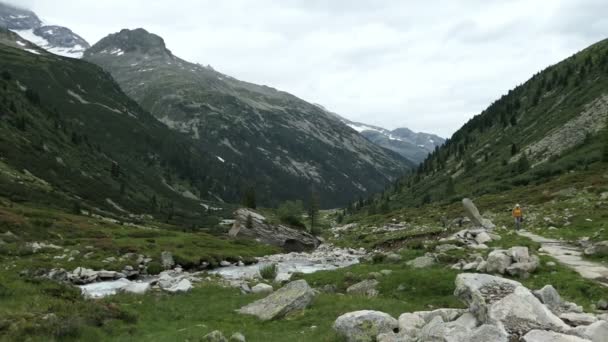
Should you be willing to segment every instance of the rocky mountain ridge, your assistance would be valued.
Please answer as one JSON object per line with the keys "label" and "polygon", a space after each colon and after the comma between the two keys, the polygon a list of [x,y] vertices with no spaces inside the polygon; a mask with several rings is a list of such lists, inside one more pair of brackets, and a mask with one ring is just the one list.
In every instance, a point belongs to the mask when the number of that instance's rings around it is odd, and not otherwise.
{"label": "rocky mountain ridge", "polygon": [[82,57],[84,51],[90,47],[88,42],[68,28],[61,26],[45,24],[34,12],[16,7],[0,2],[0,27],[6,28],[17,33],[23,38],[52,53],[66,57],[77,58]]}
{"label": "rocky mountain ridge", "polygon": [[243,82],[207,67],[185,61],[173,55],[161,38],[142,29],[122,31],[108,36],[86,51],[84,59],[99,65],[112,74],[125,92],[169,127],[187,135],[211,152],[229,168],[240,169],[244,176],[241,180],[225,186],[237,188],[254,186],[264,202],[275,204],[278,200],[307,198],[306,193],[312,188],[321,193],[321,200],[324,206],[334,206],[354,197],[375,192],[384,188],[388,181],[395,178],[413,165],[393,152],[387,151],[372,143],[323,110],[292,95],[269,87]]}

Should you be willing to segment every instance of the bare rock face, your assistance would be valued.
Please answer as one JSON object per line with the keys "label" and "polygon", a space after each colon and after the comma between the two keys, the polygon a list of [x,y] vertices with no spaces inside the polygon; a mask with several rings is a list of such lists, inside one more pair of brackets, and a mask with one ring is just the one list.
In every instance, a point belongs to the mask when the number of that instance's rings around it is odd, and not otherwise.
{"label": "bare rock face", "polygon": [[242,237],[256,240],[260,242],[281,247],[288,251],[302,251],[311,250],[317,247],[321,243],[318,239],[307,232],[282,225],[272,225],[267,222],[265,217],[250,209],[241,208],[235,212],[235,222],[232,228],[229,232],[229,236],[234,237]]}
{"label": "bare rock face", "polygon": [[299,280],[290,283],[266,297],[241,308],[237,311],[242,314],[246,314],[255,316],[262,320],[266,321],[281,318],[292,312],[304,309],[311,304],[315,296],[315,292],[309,286],[305,280]]}

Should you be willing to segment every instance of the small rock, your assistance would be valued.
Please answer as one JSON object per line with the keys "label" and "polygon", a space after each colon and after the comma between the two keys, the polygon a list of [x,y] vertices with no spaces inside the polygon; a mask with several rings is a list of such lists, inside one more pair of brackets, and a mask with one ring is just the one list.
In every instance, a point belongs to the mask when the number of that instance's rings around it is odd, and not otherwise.
{"label": "small rock", "polygon": [[221,267],[228,267],[233,265],[229,262],[224,260],[225,261],[221,261],[220,264]]}
{"label": "small rock", "polygon": [[597,309],[602,310],[608,310],[608,301],[604,300],[599,300],[596,305]]}
{"label": "small rock", "polygon": [[229,342],[246,342],[246,339],[244,335],[238,332],[236,333],[234,333],[230,338]]}
{"label": "small rock", "polygon": [[228,342],[228,341],[222,333],[222,332],[216,330],[206,335],[202,338],[202,341],[207,342]]}
{"label": "small rock", "polygon": [[416,268],[426,268],[434,265],[435,263],[435,259],[431,257],[427,256],[423,256],[409,261],[406,264],[411,267]]}
{"label": "small rock", "polygon": [[583,325],[585,326],[589,325],[598,321],[596,317],[590,314],[580,313],[574,313],[571,312],[558,315],[560,316],[558,317],[568,324],[574,327]]}
{"label": "small rock", "polygon": [[391,270],[381,270],[380,273],[385,276],[388,276],[392,274],[394,272]]}
{"label": "small rock", "polygon": [[256,285],[251,289],[252,294],[253,293],[256,294],[269,294],[273,292],[274,290],[272,286],[267,284],[261,283]]}
{"label": "small rock", "polygon": [[394,253],[389,253],[386,257],[387,261],[394,263],[397,263],[401,261],[402,259],[401,255]]}
{"label": "small rock", "polygon": [[378,293],[376,288],[379,284],[378,280],[372,279],[368,280],[364,280],[347,288],[346,293],[354,295],[362,295],[370,297],[375,297]]}

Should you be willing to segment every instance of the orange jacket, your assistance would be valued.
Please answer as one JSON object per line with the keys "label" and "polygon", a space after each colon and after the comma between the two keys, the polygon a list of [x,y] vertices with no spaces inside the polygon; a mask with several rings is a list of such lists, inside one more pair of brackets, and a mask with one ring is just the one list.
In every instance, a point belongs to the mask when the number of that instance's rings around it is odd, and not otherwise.
{"label": "orange jacket", "polygon": [[521,208],[514,208],[512,213],[513,217],[518,218],[522,217],[523,216],[523,212],[522,212]]}

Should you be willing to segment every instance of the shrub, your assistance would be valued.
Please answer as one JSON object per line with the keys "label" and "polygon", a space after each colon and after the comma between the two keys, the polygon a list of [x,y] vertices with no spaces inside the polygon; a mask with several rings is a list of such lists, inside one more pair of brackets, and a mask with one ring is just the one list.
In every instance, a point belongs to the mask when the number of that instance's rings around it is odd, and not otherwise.
{"label": "shrub", "polygon": [[303,205],[301,201],[287,201],[281,204],[277,210],[277,214],[281,222],[285,224],[299,228],[307,228],[301,221],[301,217],[304,210]]}
{"label": "shrub", "polygon": [[377,253],[372,256],[372,263],[377,264],[382,263],[385,261],[386,257],[386,255],[382,253]]}
{"label": "shrub", "polygon": [[259,272],[262,278],[271,281],[275,279],[277,275],[278,271],[278,266],[275,264],[270,264],[260,267]]}
{"label": "shrub", "polygon": [[147,270],[148,274],[152,275],[156,275],[162,272],[163,271],[163,267],[162,266],[159,262],[153,262],[155,261],[148,263]]}

